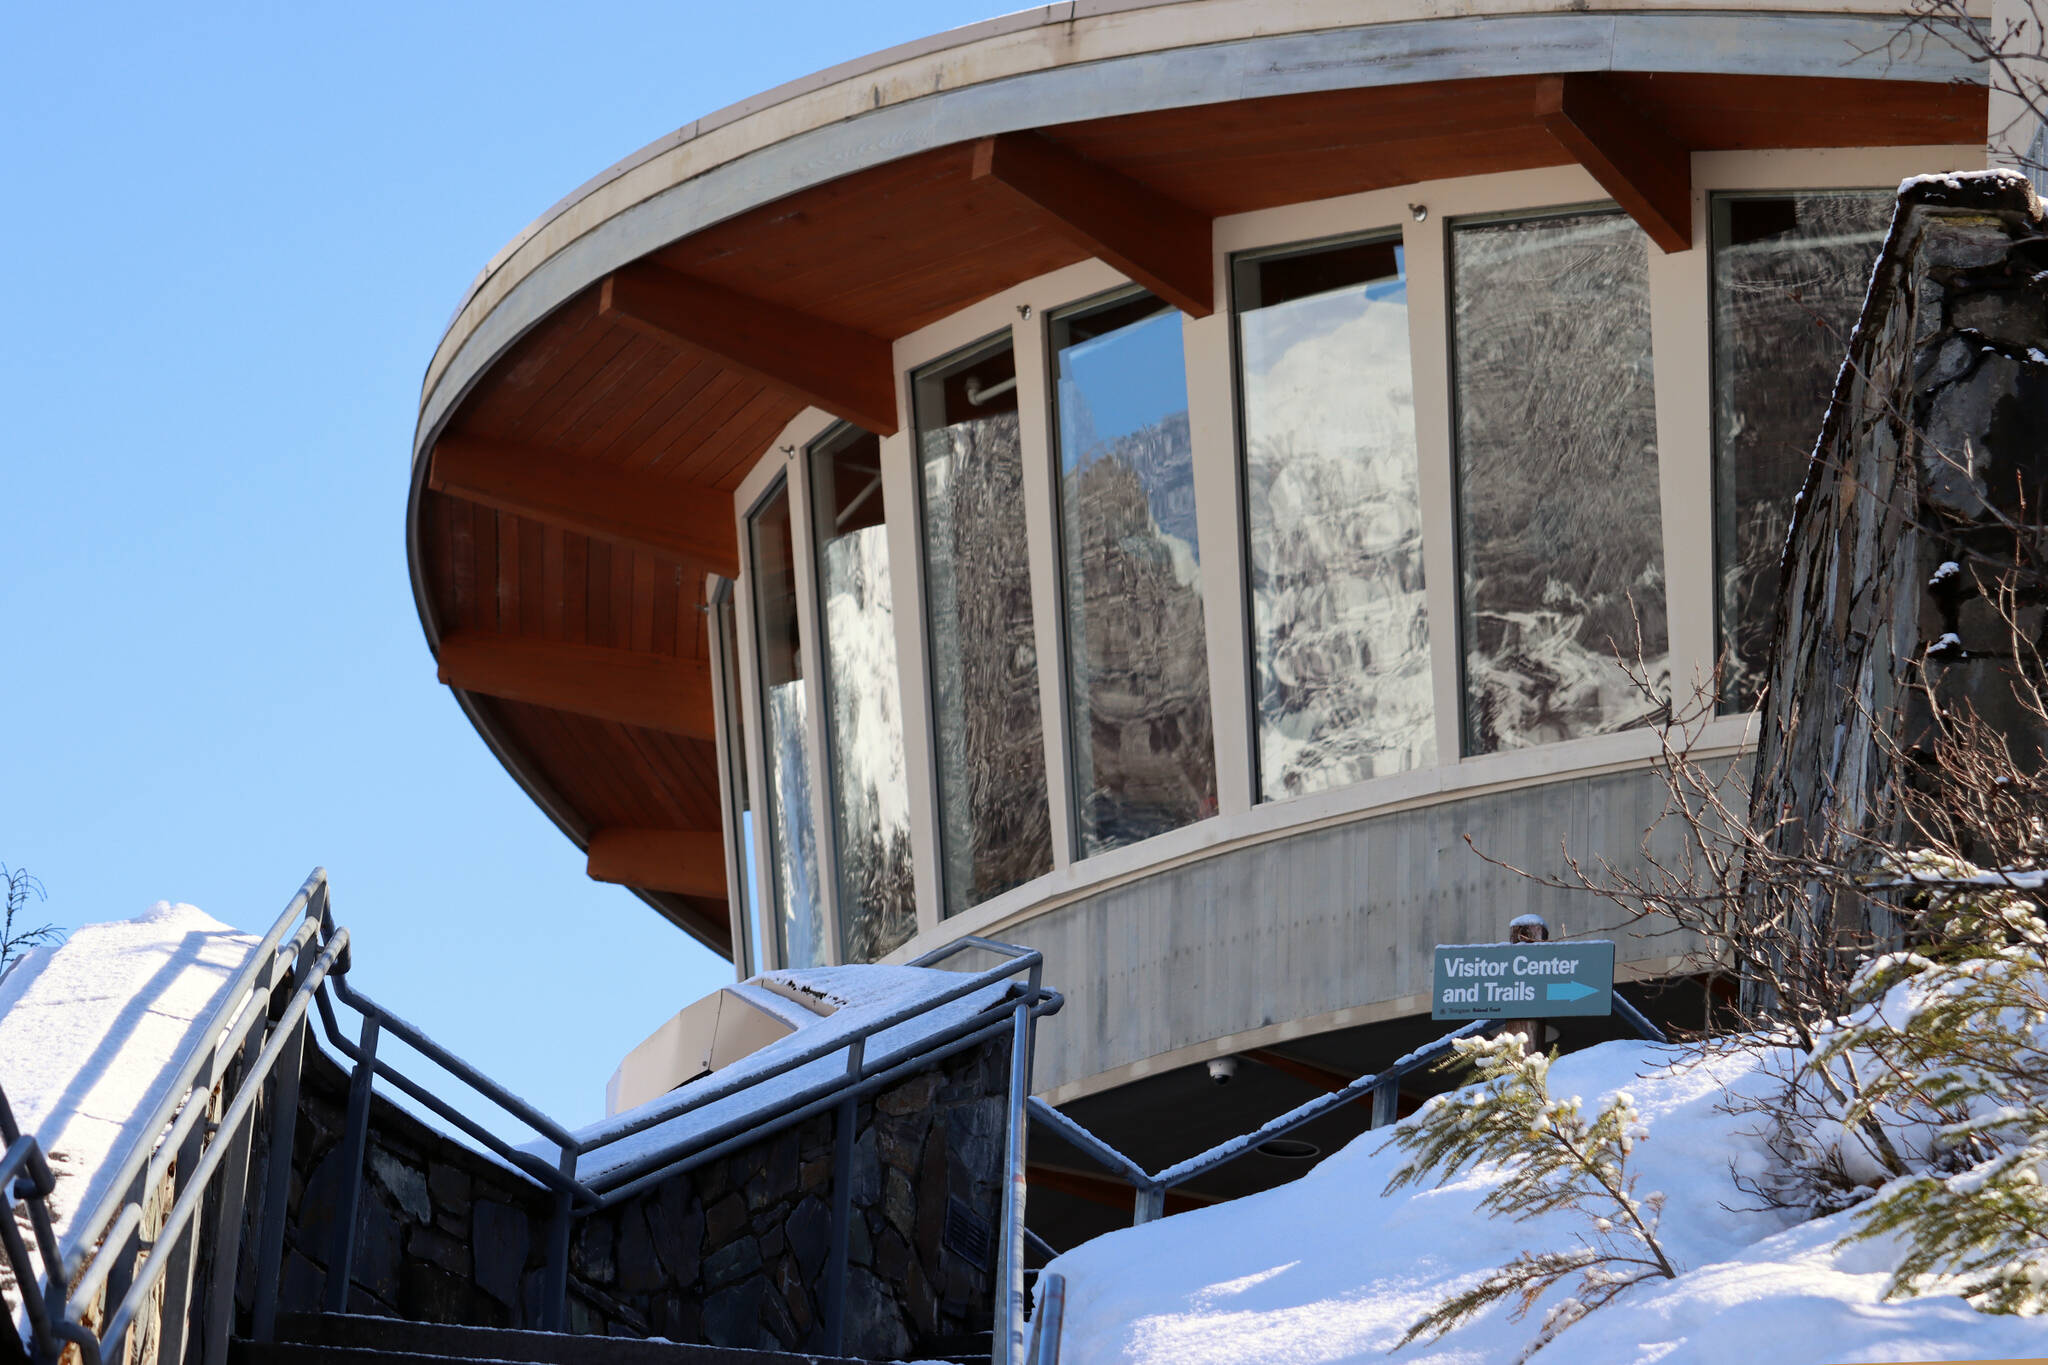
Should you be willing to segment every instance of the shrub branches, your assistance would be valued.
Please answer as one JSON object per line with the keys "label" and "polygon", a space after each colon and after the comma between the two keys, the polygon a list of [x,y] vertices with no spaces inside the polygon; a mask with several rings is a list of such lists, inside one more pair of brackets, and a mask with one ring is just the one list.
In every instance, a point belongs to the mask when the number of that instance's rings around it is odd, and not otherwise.
{"label": "shrub branches", "polygon": [[1439,1187],[1468,1166],[1494,1163],[1509,1174],[1479,1204],[1485,1212],[1523,1223],[1561,1210],[1582,1216],[1585,1226],[1570,1249],[1522,1253],[1468,1289],[1449,1298],[1408,1329],[1396,1349],[1422,1338],[1435,1340],[1494,1303],[1513,1298],[1512,1319],[1519,1320],[1552,1285],[1577,1275],[1574,1293],[1553,1307],[1519,1360],[1525,1360],[1568,1327],[1637,1283],[1680,1273],[1656,1236],[1663,1195],[1636,1196],[1626,1162],[1635,1143],[1648,1136],[1627,1092],[1618,1093],[1589,1120],[1578,1098],[1553,1098],[1548,1088],[1549,1055],[1525,1055],[1522,1034],[1459,1040],[1443,1069],[1468,1068],[1477,1082],[1465,1090],[1436,1097],[1394,1131],[1388,1145],[1410,1154],[1385,1188],[1388,1195],[1432,1176]]}

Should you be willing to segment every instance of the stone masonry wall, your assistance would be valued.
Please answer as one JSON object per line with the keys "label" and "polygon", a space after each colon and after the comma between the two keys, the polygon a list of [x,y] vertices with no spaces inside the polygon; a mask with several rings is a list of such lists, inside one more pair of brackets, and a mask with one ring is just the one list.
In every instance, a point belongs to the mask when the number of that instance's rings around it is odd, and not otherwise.
{"label": "stone masonry wall", "polygon": [[[825,1350],[822,1315],[831,1240],[832,1118],[822,1114],[575,1223],[570,1260],[569,1326],[573,1332],[800,1350]],[[844,1352],[875,1360],[934,1353],[989,1327],[993,1291],[1008,1051],[1000,1039],[957,1055],[858,1104]],[[351,1272],[350,1311],[434,1322],[530,1328],[542,1325],[540,1289],[552,1203],[536,1186],[379,1099],[373,1108]],[[279,1297],[284,1312],[319,1310],[337,1211],[347,1080],[331,1060],[309,1049],[295,1146],[292,1209]]]}
{"label": "stone masonry wall", "polygon": [[[1890,817],[1891,755],[1911,751],[1927,715],[1925,682],[1938,697],[1967,697],[1982,716],[2003,723],[2019,754],[2048,752],[2012,703],[2010,632],[1986,591],[2015,556],[2013,521],[2040,523],[2048,481],[2048,224],[2027,180],[2008,172],[1918,180],[1904,189],[1821,434],[1788,540],[1777,636],[1753,796],[1753,820],[1776,831],[1781,848],[1834,858],[1854,855],[1845,833],[1881,828]],[[2022,624],[2040,638],[2041,601],[2021,600]]]}

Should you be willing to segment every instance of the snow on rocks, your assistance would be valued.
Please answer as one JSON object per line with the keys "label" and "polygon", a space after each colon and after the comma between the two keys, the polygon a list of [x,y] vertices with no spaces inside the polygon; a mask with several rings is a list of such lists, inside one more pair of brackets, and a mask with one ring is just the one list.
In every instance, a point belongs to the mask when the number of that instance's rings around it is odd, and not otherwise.
{"label": "snow on rocks", "polygon": [[[1516,1360],[1563,1291],[1552,1291],[1519,1323],[1494,1308],[1437,1341],[1385,1354],[1431,1307],[1522,1251],[1571,1246],[1577,1219],[1555,1215],[1523,1223],[1487,1218],[1476,1205],[1504,1177],[1497,1167],[1468,1171],[1440,1188],[1387,1199],[1380,1194],[1402,1158],[1367,1133],[1297,1181],[1261,1194],[1109,1234],[1065,1253],[1049,1267],[1067,1277],[1064,1365],[1333,1365],[1382,1361],[1469,1365]],[[1642,1186],[1668,1195],[1659,1235],[1684,1272],[1677,1280],[1641,1285],[1564,1332],[1535,1359],[1626,1365],[1712,1365],[1744,1359],[1786,1364],[2035,1357],[2048,1350],[2048,1328],[2038,1320],[1980,1314],[1954,1296],[1883,1302],[1896,1254],[1884,1241],[1837,1248],[1851,1214],[1801,1223],[1788,1213],[1765,1209],[1736,1182],[1763,1174],[1769,1157],[1754,1114],[1730,1113],[1731,1101],[1777,1086],[1786,1058],[1737,1051],[1674,1069],[1679,1050],[1640,1043],[1611,1043],[1557,1060],[1550,1074],[1552,1093],[1596,1107],[1617,1090],[1633,1096],[1647,1133],[1629,1158]]]}
{"label": "snow on rocks", "polygon": [[159,902],[135,919],[78,928],[65,943],[29,952],[0,981],[0,1084],[24,1133],[34,1133],[51,1159],[58,1184],[53,1203],[60,1242],[67,1242],[70,1218],[98,1204],[132,1144],[154,1136],[143,1131],[238,970],[246,964],[261,940],[224,925],[191,905]]}

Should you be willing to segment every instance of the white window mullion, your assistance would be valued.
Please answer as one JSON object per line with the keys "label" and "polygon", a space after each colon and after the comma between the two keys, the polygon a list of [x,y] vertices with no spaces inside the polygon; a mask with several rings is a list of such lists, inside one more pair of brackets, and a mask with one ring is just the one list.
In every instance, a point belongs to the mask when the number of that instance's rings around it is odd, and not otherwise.
{"label": "white window mullion", "polygon": [[906,415],[901,432],[880,442],[900,698],[909,800],[914,877],[919,935],[937,930],[943,917],[943,868],[940,851],[930,663],[925,637],[927,616],[924,588],[924,545],[917,441],[906,391],[906,367],[899,363],[896,372],[900,411]]}
{"label": "white window mullion", "polygon": [[1011,331],[1016,375],[1028,554],[1044,740],[1054,870],[1067,869],[1076,859],[1075,819],[1064,642],[1063,568],[1060,556],[1057,457],[1050,430],[1051,406],[1043,314],[1014,321]]}
{"label": "white window mullion", "polygon": [[1255,802],[1255,726],[1252,714],[1247,624],[1250,605],[1246,588],[1242,498],[1235,399],[1227,253],[1217,252],[1214,265],[1217,309],[1206,318],[1183,317],[1183,341],[1187,372],[1190,434],[1213,732],[1219,815],[1230,816],[1248,811]]}
{"label": "white window mullion", "polygon": [[1682,711],[1691,709],[1697,688],[1710,684],[1716,651],[1715,532],[1709,270],[1709,232],[1704,191],[1693,190],[1693,245],[1689,251],[1668,254],[1650,245],[1648,266],[1667,611],[1673,704]]}
{"label": "white window mullion", "polygon": [[1462,706],[1459,560],[1456,543],[1457,520],[1450,336],[1450,287],[1445,217],[1432,212],[1423,222],[1410,218],[1403,226],[1420,509],[1424,531],[1424,569],[1438,766],[1455,765],[1462,756]]}
{"label": "white window mullion", "polygon": [[838,859],[833,794],[835,787],[827,731],[830,721],[824,634],[817,591],[818,583],[807,449],[800,444],[790,453],[787,466],[787,487],[790,501],[793,557],[806,708],[809,718],[803,739],[812,776],[810,802],[819,875],[818,891],[823,927],[822,961],[831,966],[841,962],[842,952],[838,898]]}

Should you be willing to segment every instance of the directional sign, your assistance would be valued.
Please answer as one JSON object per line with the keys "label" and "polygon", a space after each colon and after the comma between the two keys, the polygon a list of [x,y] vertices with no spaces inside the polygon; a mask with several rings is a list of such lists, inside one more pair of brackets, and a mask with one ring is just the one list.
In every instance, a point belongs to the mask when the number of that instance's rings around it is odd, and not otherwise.
{"label": "directional sign", "polygon": [[1615,951],[1612,941],[1444,945],[1435,947],[1431,1018],[1442,1020],[1494,1018],[1526,1019],[1571,1016],[1606,1016],[1612,1012],[1612,987]]}

